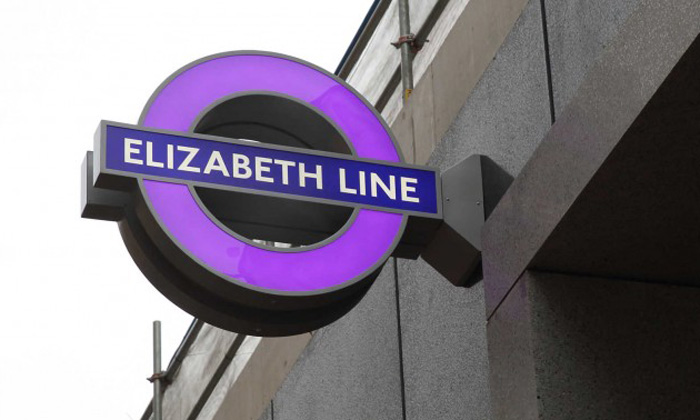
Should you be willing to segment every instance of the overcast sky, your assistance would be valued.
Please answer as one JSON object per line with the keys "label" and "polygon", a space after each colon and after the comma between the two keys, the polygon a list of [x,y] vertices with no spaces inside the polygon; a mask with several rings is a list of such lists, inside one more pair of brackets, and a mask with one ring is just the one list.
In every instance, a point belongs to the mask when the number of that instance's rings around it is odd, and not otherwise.
{"label": "overcast sky", "polygon": [[79,219],[80,165],[101,118],[134,124],[152,91],[175,70],[196,59],[218,52],[246,49],[268,50],[293,55],[334,71],[371,4],[372,0],[180,1],[35,1],[1,0],[0,5],[0,171],[5,188],[1,203],[0,260],[2,287],[0,294],[0,419],[14,420],[69,419],[139,419],[151,397],[151,385],[144,379],[151,374],[151,320],[163,320],[164,366],[169,360],[192,319],[160,295],[143,276],[127,254],[115,223]]}

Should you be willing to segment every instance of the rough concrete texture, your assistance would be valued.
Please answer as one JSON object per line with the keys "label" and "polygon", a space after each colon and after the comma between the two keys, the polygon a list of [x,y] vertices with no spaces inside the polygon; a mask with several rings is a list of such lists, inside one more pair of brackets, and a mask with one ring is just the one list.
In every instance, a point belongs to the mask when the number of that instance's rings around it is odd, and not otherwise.
{"label": "rough concrete texture", "polygon": [[[524,274],[517,287],[520,293],[511,293],[499,312],[505,307],[528,307],[519,311],[528,317],[533,336],[522,335],[518,338],[525,347],[531,338],[539,419],[612,419],[623,420],[654,419],[694,419],[700,410],[700,362],[697,356],[700,352],[700,289],[696,288],[564,275],[531,271]],[[504,314],[490,320],[489,329],[495,328]],[[513,371],[509,380],[520,382],[519,372]],[[490,357],[511,357],[504,351]]]}
{"label": "rough concrete texture", "polygon": [[538,420],[537,394],[533,353],[531,314],[530,307],[527,303],[526,296],[525,282],[518,282],[508,299],[506,299],[488,323],[487,333],[488,339],[489,359],[490,391],[491,407],[494,420]]}
{"label": "rough concrete texture", "polygon": [[509,33],[527,3],[527,0],[470,0],[431,63],[433,84],[435,115],[434,129],[436,138],[440,139],[452,124],[460,108],[472,91]]}
{"label": "rough concrete texture", "polygon": [[387,264],[367,295],[353,311],[335,323],[316,332],[311,341],[274,398],[274,420],[354,420],[358,419],[397,420],[402,418],[400,365],[398,342],[394,265],[392,259]]}
{"label": "rough concrete texture", "polygon": [[457,288],[443,278],[424,261],[399,260],[399,279],[406,401],[406,420],[436,419],[466,419],[481,420],[490,418],[490,407],[488,391],[488,365],[486,347],[483,289],[480,283],[471,288]]}
{"label": "rough concrete texture", "polygon": [[[445,170],[472,154],[484,154],[512,175],[516,175],[521,169],[550,127],[549,103],[540,6],[538,0],[531,0],[516,23],[503,45],[464,105],[428,163]],[[449,79],[441,82],[449,85]]]}
{"label": "rough concrete texture", "polygon": [[700,286],[700,226],[697,222],[700,210],[700,149],[698,141],[700,134],[700,102],[700,38],[696,38],[651,98],[601,166],[589,181],[534,257],[529,267],[536,270],[592,276]]}
{"label": "rough concrete texture", "polygon": [[485,224],[482,232],[483,264],[486,281],[486,304],[489,315],[508,292],[520,275],[530,264],[538,251],[615,147],[697,36],[700,25],[700,4],[695,0],[644,0],[625,23],[615,38],[590,71],[569,105],[546,136]]}
{"label": "rough concrete texture", "polygon": [[549,41],[555,114],[561,113],[573,96],[595,61],[606,48],[617,33],[621,26],[638,4],[640,0],[545,0],[545,6]]}

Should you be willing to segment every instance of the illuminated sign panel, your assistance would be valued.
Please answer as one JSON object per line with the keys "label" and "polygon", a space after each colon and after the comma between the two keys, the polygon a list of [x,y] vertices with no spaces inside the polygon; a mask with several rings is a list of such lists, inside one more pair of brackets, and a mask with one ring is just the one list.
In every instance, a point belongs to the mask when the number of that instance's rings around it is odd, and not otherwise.
{"label": "illuminated sign panel", "polygon": [[311,151],[201,135],[167,132],[108,122],[102,122],[96,150],[102,151],[99,176],[138,176],[167,181],[185,181],[194,185],[261,193],[275,193],[297,198],[344,205],[408,212],[415,214],[437,215],[439,208],[438,186],[439,176],[434,170],[406,165],[390,164],[333,153]]}

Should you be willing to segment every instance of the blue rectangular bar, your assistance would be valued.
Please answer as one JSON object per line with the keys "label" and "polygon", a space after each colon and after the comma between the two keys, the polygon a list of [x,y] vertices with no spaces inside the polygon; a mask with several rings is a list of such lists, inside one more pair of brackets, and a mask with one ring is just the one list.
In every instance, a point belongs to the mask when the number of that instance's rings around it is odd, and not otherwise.
{"label": "blue rectangular bar", "polygon": [[215,188],[245,190],[252,192],[286,194],[306,199],[315,199],[358,207],[378,208],[411,213],[423,213],[434,216],[439,214],[438,172],[431,169],[355,158],[340,154],[304,150],[194,134],[178,134],[106,123],[103,140],[104,167],[107,171],[165,180],[190,182]]}

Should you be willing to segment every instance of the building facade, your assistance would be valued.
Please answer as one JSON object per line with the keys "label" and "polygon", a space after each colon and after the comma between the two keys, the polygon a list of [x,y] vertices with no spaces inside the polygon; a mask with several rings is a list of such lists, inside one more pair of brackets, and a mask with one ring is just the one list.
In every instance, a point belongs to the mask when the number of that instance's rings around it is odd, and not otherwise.
{"label": "building facade", "polygon": [[696,419],[700,407],[700,120],[700,4],[695,0],[411,0],[411,23],[417,36],[430,39],[414,57],[415,90],[404,105],[398,80],[399,54],[390,43],[398,38],[397,1],[376,1],[337,73],[375,104],[393,129],[407,161],[447,169],[473,154],[485,155],[483,170],[484,203],[487,219],[482,232],[482,267],[472,287],[455,287],[421,260],[391,259],[362,302],[344,318],[316,332],[287,338],[244,337],[196,322],[170,365],[171,382],[164,393],[164,413],[167,420],[433,419]]}

